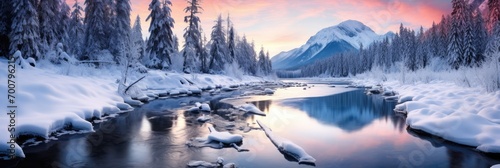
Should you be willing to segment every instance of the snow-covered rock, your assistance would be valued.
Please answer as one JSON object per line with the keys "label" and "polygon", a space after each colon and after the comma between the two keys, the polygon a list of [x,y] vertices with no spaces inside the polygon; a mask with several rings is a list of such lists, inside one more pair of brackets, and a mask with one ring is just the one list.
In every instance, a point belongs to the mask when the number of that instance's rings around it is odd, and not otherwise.
{"label": "snow-covered rock", "polygon": [[211,110],[210,106],[208,106],[210,105],[206,103],[202,103],[196,102],[194,107],[192,107],[185,111],[192,112],[198,112],[200,111],[205,112],[210,112]]}
{"label": "snow-covered rock", "polygon": [[381,94],[384,96],[395,96],[396,94],[394,91],[390,90],[383,90],[385,91]]}
{"label": "snow-covered rock", "polygon": [[305,150],[298,145],[286,139],[274,134],[271,130],[271,129],[259,121],[257,120],[258,125],[262,128],[266,135],[271,141],[278,149],[279,151],[291,156],[296,159],[299,163],[300,164],[315,164],[315,159],[311,156],[305,152]]}
{"label": "snow-covered rock", "polygon": [[233,88],[225,86],[221,88],[221,92],[222,91],[228,92],[236,90],[236,88]]}
{"label": "snow-covered rock", "polygon": [[135,106],[143,106],[141,105],[145,104],[140,101],[131,99],[130,97],[125,97],[124,100],[124,102],[130,105]]}
{"label": "snow-covered rock", "polygon": [[203,91],[199,88],[196,88],[192,87],[188,89],[190,90],[189,91],[193,94],[201,94],[202,92]]}
{"label": "snow-covered rock", "polygon": [[226,147],[233,147],[239,151],[237,152],[241,152],[248,151],[248,149],[244,149],[236,145],[237,144],[241,143],[243,139],[243,136],[238,134],[232,134],[228,132],[219,132],[212,126],[209,127],[210,132],[208,136],[209,137],[204,138],[200,137],[192,138],[187,141],[186,140],[186,145],[190,147],[209,147],[217,149],[220,149]]}
{"label": "snow-covered rock", "polygon": [[219,164],[209,162],[205,161],[189,161],[187,165],[189,167],[195,167],[212,168],[216,168],[220,166]]}
{"label": "snow-covered rock", "polygon": [[259,109],[254,105],[250,103],[246,103],[248,104],[241,105],[238,109],[247,113],[249,113],[265,116],[267,115]]}
{"label": "snow-covered rock", "polygon": [[230,163],[224,164],[224,160],[222,157],[218,157],[215,162],[199,161],[189,161],[187,166],[189,167],[206,168],[221,168],[219,167],[226,168],[236,168],[236,164],[234,163]]}
{"label": "snow-covered rock", "polygon": [[264,90],[265,94],[274,94],[274,90],[273,90],[269,88],[265,88]]}
{"label": "snow-covered rock", "polygon": [[209,128],[210,132],[207,139],[209,140],[207,141],[215,141],[227,144],[236,143],[238,143],[242,141],[244,137],[238,134],[231,134],[228,132],[218,132],[214,127],[210,126]]}
{"label": "snow-covered rock", "polygon": [[196,121],[203,122],[209,121],[212,117],[208,115],[202,114],[201,116],[196,119],[198,120]]}
{"label": "snow-covered rock", "polygon": [[130,104],[122,103],[118,102],[116,106],[121,110],[130,110],[135,109],[129,105]]}
{"label": "snow-covered rock", "polygon": [[36,67],[36,62],[34,58],[30,57],[26,59],[26,61],[30,66],[35,67]]}
{"label": "snow-covered rock", "polygon": [[404,103],[410,101],[414,100],[413,99],[413,96],[405,95],[407,96],[400,96],[398,102],[399,103]]}
{"label": "snow-covered rock", "polygon": [[[22,53],[18,50],[14,53],[13,57],[16,61],[15,64],[21,68],[24,68],[22,69],[33,67],[30,63],[31,62],[29,62],[22,57]],[[33,61],[33,65],[34,63],[34,59],[30,57],[31,58],[30,61]],[[5,67],[7,67],[6,65]]]}
{"label": "snow-covered rock", "polygon": [[210,112],[211,110],[210,106],[208,106],[210,105],[206,103],[203,103],[199,104],[199,107],[201,111]]}

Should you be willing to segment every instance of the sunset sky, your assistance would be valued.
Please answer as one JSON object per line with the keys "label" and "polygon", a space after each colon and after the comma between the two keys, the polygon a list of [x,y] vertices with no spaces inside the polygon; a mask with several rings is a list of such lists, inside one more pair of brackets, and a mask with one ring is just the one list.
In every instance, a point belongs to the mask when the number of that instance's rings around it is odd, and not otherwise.
{"label": "sunset sky", "polygon": [[[370,27],[378,34],[383,34],[389,31],[396,32],[400,23],[416,29],[422,25],[426,28],[430,27],[433,21],[439,22],[443,14],[449,14],[451,10],[451,0],[201,0],[201,5],[204,10],[199,16],[201,18],[204,32],[208,39],[215,20],[220,13],[225,19],[229,13],[236,30],[240,37],[245,34],[249,40],[254,40],[257,51],[262,46],[269,51],[271,56],[298,47],[306,42],[308,38],[323,28],[336,25],[345,20],[351,19],[360,21]],[[182,21],[185,14],[183,10],[187,5],[186,0],[172,0],[172,13],[175,23],[174,33],[180,38],[180,43],[183,43],[182,33],[187,24]],[[148,6],[151,0],[130,0],[132,7],[132,25],[135,20],[136,16],[140,15],[142,22],[143,36],[149,36],[148,30],[149,22],[144,21],[149,14]],[[66,0],[71,7],[74,0]],[[84,0],[78,0],[83,5]]]}

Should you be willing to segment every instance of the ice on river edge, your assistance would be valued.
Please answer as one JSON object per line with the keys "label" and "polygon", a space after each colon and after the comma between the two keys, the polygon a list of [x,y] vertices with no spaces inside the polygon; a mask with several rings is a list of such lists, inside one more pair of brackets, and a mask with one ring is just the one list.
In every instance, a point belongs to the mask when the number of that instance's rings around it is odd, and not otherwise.
{"label": "ice on river edge", "polygon": [[257,120],[258,125],[262,128],[266,135],[278,149],[281,152],[288,155],[293,157],[297,160],[299,164],[312,164],[314,165],[316,160],[313,157],[306,153],[304,149],[287,139],[286,139],[274,134],[271,130],[271,129]]}

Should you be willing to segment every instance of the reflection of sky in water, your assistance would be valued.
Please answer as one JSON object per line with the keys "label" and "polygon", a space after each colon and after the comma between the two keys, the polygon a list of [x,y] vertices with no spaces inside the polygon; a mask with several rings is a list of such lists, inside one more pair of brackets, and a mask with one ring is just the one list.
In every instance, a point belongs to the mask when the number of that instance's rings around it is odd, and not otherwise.
{"label": "reflection of sky in water", "polygon": [[[411,167],[447,167],[461,165],[457,167],[483,167],[498,162],[484,157],[470,149],[459,147],[451,148],[457,145],[448,144],[446,148],[438,146],[434,147],[430,142],[413,136],[407,133],[404,116],[396,116],[393,110],[395,103],[385,102],[380,96],[366,96],[361,89],[345,93],[343,89],[338,95],[330,96],[315,96],[308,98],[304,95],[297,99],[280,100],[279,98],[267,101],[259,97],[253,100],[262,100],[253,103],[268,115],[266,116],[257,116],[253,119],[248,119],[250,123],[257,119],[265,123],[277,134],[290,140],[304,148],[308,153],[317,159],[317,167]],[[269,140],[260,143],[263,147],[249,145],[257,150],[268,151],[263,157],[257,157],[257,166],[308,167],[292,162],[287,162],[272,144]],[[456,153],[477,159],[476,163],[468,161],[458,163],[456,159],[450,159],[455,162],[449,162],[450,153]],[[262,138],[267,139],[264,135],[258,135],[246,138],[255,141],[261,141]],[[255,166],[253,162],[236,158],[246,166]],[[299,90],[276,92],[283,95],[294,94]],[[274,147],[274,151],[267,149]]]}
{"label": "reflection of sky in water", "polygon": [[[259,96],[228,101],[239,102],[254,102],[258,108],[265,112],[268,116],[258,116],[250,115],[243,119],[253,127],[258,127],[254,120],[260,120],[273,130],[278,135],[288,139],[299,145],[317,160],[316,167],[476,167],[489,167],[500,162],[488,156],[475,152],[471,149],[443,142],[435,137],[422,136],[406,130],[404,117],[395,115],[392,111],[394,103],[387,103],[378,96],[365,96],[362,90],[329,87],[325,85],[317,85],[304,91],[302,87],[294,88],[278,89],[274,96]],[[311,167],[306,165],[299,165],[279,152],[262,131],[256,130],[246,133],[237,130],[234,132],[244,135],[243,148],[247,148],[251,152],[238,152],[232,148],[217,149],[205,148],[189,148],[184,144],[190,138],[207,136],[209,124],[201,124],[196,121],[197,114],[186,113],[181,110],[171,112],[182,103],[209,100],[203,97],[201,98],[183,98],[154,101],[132,112],[121,115],[97,126],[95,133],[74,136],[71,138],[59,137],[60,140],[25,149],[27,159],[19,163],[18,167],[36,167],[42,164],[66,167],[184,167],[191,160],[200,160],[215,161],[218,156],[222,157],[228,162],[234,162],[240,167]],[[337,95],[327,96],[336,93]]]}

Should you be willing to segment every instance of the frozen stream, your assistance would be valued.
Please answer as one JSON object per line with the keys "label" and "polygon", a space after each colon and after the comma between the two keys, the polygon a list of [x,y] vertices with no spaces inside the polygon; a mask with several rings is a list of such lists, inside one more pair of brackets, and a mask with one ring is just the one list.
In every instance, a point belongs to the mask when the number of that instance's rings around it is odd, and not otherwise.
{"label": "frozen stream", "polygon": [[[405,117],[394,113],[395,102],[386,102],[379,96],[366,96],[362,90],[339,87],[334,88],[324,84],[314,84],[317,86],[305,90],[301,87],[297,88],[278,89],[273,96],[256,96],[249,98],[228,101],[233,103],[252,102],[261,110],[266,113],[266,116],[243,115],[233,120],[237,123],[249,123],[250,127],[258,128],[256,120],[265,123],[273,132],[294,142],[316,159],[316,167],[468,167],[489,167],[500,162],[499,156],[482,154],[471,148],[446,142],[439,138],[414,132],[406,128]],[[185,167],[190,160],[203,160],[212,162],[222,156],[226,162],[232,162],[241,167],[312,167],[308,165],[299,165],[296,160],[279,152],[262,130],[254,129],[248,132],[238,129],[230,132],[244,135],[242,147],[251,150],[247,152],[239,152],[232,148],[217,149],[189,147],[185,144],[190,138],[207,136],[209,123],[199,123],[196,119],[201,113],[184,112],[183,105],[212,100],[213,117],[228,106],[217,102],[221,98],[239,95],[240,91],[221,94],[215,97],[205,94],[200,97],[187,97],[153,101],[131,112],[122,114],[109,120],[95,125],[95,133],[62,136],[56,141],[23,148],[27,159],[0,163],[0,167],[14,166],[23,167]]]}

